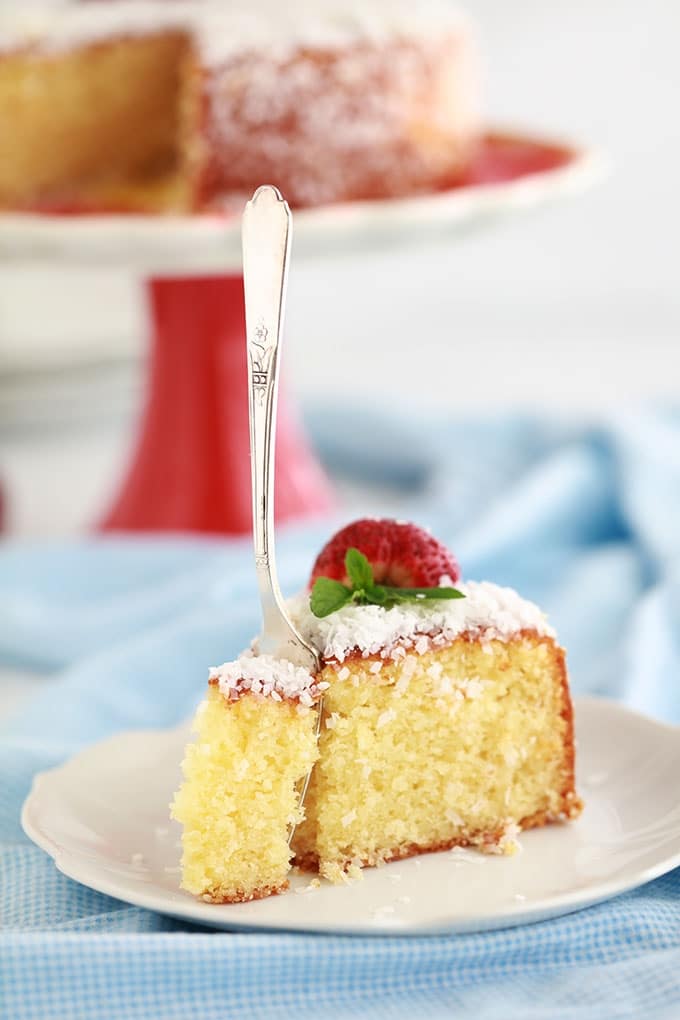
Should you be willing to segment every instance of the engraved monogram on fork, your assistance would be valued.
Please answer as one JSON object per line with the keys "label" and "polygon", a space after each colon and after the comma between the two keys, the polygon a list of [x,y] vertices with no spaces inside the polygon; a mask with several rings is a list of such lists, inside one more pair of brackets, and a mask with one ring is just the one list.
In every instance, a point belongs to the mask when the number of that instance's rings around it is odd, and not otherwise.
{"label": "engraved monogram on fork", "polygon": [[272,349],[271,344],[267,344],[268,330],[261,321],[254,333],[254,337],[249,346],[252,374],[252,387],[257,396],[260,403],[263,401],[268,383]]}

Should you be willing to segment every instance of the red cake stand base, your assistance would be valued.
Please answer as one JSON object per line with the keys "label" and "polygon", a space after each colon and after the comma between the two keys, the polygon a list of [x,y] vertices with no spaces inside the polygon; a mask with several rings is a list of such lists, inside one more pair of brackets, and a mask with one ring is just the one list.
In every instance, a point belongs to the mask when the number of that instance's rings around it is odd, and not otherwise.
{"label": "red cake stand base", "polygon": [[[149,388],[138,445],[131,468],[116,501],[100,525],[103,530],[186,531],[240,534],[251,530],[250,464],[243,277],[236,274],[225,276],[151,279],[148,284],[153,324]],[[323,512],[332,505],[330,487],[282,393],[279,403],[276,460],[276,517],[282,520]]]}

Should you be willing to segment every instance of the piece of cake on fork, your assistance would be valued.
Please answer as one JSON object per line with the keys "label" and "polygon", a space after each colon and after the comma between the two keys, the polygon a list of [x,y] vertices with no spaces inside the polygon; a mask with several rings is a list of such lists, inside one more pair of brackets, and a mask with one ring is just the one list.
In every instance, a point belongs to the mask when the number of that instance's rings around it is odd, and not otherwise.
{"label": "piece of cake on fork", "polygon": [[[172,810],[184,827],[183,888],[219,903],[253,898],[284,890],[291,861],[337,883],[363,868],[415,854],[468,845],[493,853],[513,853],[520,830],[577,817],[582,807],[575,790],[572,710],[564,654],[539,608],[510,590],[488,583],[460,583],[458,565],[447,549],[427,532],[409,523],[370,519],[352,523],[332,538],[314,563],[309,591],[288,603],[299,632],[321,653],[320,673],[314,677],[286,662],[249,654],[212,672],[207,705],[198,712],[198,743],[190,745],[184,765],[185,779]],[[300,783],[314,765],[303,811],[298,806]],[[321,727],[316,738],[317,711],[322,702]],[[290,849],[287,838],[297,821]]]}
{"label": "piece of cake on fork", "polygon": [[194,721],[196,740],[188,745],[183,766],[185,781],[173,801],[173,816],[183,823],[183,887],[210,902],[235,902],[260,898],[287,889],[291,854],[288,837],[291,827],[301,820],[299,788],[317,758],[317,705],[321,692],[315,679],[290,663],[246,653],[237,660],[210,671],[207,699],[200,706]]}

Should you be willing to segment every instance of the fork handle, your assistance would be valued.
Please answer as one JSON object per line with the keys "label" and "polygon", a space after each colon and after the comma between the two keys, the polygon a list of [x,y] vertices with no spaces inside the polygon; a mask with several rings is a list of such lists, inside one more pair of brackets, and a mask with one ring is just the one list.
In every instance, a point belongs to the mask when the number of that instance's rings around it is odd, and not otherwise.
{"label": "fork handle", "polygon": [[292,228],[292,218],[288,205],[276,188],[266,185],[259,187],[245,208],[242,227],[243,263],[246,319],[252,494],[253,532],[256,567],[266,626],[268,614],[281,606],[282,600],[276,572],[274,552],[274,465],[278,386],[278,369]]}

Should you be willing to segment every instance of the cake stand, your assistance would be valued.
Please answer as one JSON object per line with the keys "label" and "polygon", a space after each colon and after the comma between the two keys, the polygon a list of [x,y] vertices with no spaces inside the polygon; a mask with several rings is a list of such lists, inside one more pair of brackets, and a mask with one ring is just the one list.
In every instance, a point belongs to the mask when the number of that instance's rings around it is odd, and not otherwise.
{"label": "cake stand", "polygon": [[[146,401],[132,462],[118,494],[99,526],[105,530],[189,531],[240,534],[251,530],[250,473],[243,294],[240,243],[240,213],[180,216],[97,213],[70,210],[0,215],[0,259],[133,268],[145,277],[151,311],[151,359]],[[411,198],[338,204],[294,213],[294,258],[321,257],[326,253],[365,251],[437,237],[452,238],[459,229],[479,225],[499,215],[539,205],[585,188],[602,173],[604,162],[598,153],[516,132],[488,132],[464,181],[449,190]],[[277,434],[276,515],[279,521],[321,512],[332,506],[332,492],[306,441],[296,415],[282,393]]]}

